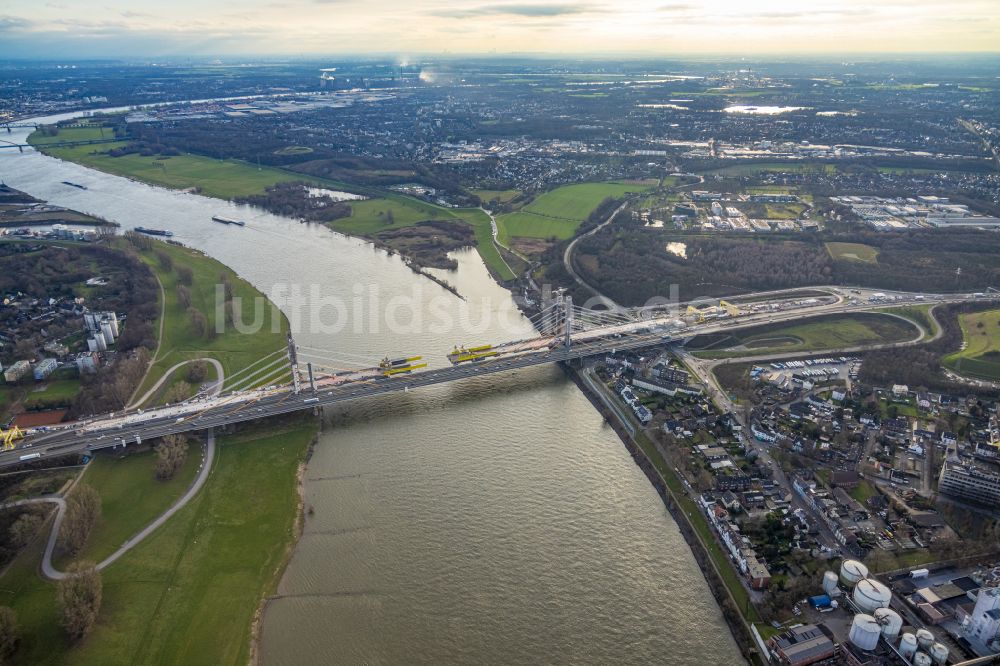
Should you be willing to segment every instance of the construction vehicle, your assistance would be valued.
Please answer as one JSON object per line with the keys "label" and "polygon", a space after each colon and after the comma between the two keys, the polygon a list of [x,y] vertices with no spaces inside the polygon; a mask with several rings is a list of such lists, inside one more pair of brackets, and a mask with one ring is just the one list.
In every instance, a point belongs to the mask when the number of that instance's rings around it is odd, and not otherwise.
{"label": "construction vehicle", "polygon": [[496,356],[500,353],[490,345],[484,345],[468,348],[456,346],[452,352],[447,355],[448,360],[453,364],[474,361],[479,361],[491,357]]}

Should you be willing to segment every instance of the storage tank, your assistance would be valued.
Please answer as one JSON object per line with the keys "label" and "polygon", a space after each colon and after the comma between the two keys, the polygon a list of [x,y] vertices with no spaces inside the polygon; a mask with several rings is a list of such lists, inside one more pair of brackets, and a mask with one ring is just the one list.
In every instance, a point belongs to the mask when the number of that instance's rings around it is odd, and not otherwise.
{"label": "storage tank", "polygon": [[861,650],[870,651],[876,649],[881,631],[881,627],[874,617],[865,613],[860,613],[854,616],[849,634],[849,641]]}
{"label": "storage tank", "polygon": [[823,578],[823,582],[822,586],[824,593],[831,597],[839,595],[838,580],[837,574],[831,571],[826,571]]}
{"label": "storage tank", "polygon": [[857,607],[864,612],[870,613],[879,608],[883,608],[888,606],[891,599],[891,592],[884,584],[872,579],[863,579],[858,582],[853,591],[852,598]]}
{"label": "storage tank", "polygon": [[914,654],[916,653],[918,646],[917,640],[913,633],[908,632],[903,634],[899,646],[899,651],[902,657],[907,660],[912,660]]}
{"label": "storage tank", "polygon": [[917,652],[914,656],[912,662],[913,666],[933,666],[933,661],[926,653],[922,652]]}
{"label": "storage tank", "polygon": [[949,654],[948,648],[944,645],[940,643],[934,643],[929,650],[929,655],[938,666],[944,666],[947,662]]}
{"label": "storage tank", "polygon": [[851,588],[859,581],[867,577],[869,573],[868,568],[862,563],[856,560],[845,560],[842,564],[840,570],[840,578],[846,587]]}
{"label": "storage tank", "polygon": [[916,632],[916,638],[920,649],[927,650],[936,641],[932,633],[926,629],[921,629]]}
{"label": "storage tank", "polygon": [[890,642],[895,640],[901,630],[903,622],[899,614],[893,610],[888,608],[879,608],[874,611],[873,615],[880,625],[882,635]]}

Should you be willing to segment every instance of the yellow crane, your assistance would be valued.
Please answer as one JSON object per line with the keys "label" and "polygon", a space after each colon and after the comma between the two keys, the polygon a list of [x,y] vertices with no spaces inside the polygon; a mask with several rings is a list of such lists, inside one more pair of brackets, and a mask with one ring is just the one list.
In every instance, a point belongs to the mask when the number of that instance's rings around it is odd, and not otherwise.
{"label": "yellow crane", "polygon": [[724,300],[720,300],[719,305],[726,310],[727,314],[731,317],[736,317],[740,315],[740,311],[737,306]]}
{"label": "yellow crane", "polygon": [[0,430],[0,442],[4,451],[14,449],[17,441],[24,438],[24,432],[22,431],[16,425],[6,431]]}
{"label": "yellow crane", "polygon": [[703,323],[705,319],[704,313],[692,305],[689,305],[686,312],[688,316],[694,317],[696,323]]}

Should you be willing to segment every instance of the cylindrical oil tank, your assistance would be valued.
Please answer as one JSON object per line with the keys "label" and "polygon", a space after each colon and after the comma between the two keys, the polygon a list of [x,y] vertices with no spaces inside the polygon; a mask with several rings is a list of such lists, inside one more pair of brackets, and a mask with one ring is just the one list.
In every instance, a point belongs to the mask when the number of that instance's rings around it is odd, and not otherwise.
{"label": "cylindrical oil tank", "polygon": [[876,609],[887,607],[891,599],[891,592],[885,585],[873,579],[861,579],[854,588],[852,599],[862,612],[871,613]]}
{"label": "cylindrical oil tank", "polygon": [[838,593],[838,575],[832,571],[828,571],[824,574],[822,587],[825,594],[832,597]]}
{"label": "cylindrical oil tank", "polygon": [[894,641],[899,634],[903,623],[902,618],[894,610],[887,608],[879,608],[874,611],[873,615],[881,626],[882,635],[889,641]]}
{"label": "cylindrical oil tank", "polygon": [[867,577],[869,572],[868,568],[862,563],[856,560],[845,560],[842,564],[840,570],[840,577],[841,581],[847,588],[851,588],[859,581]]}
{"label": "cylindrical oil tank", "polygon": [[876,649],[881,631],[881,627],[874,617],[865,613],[860,613],[854,616],[849,634],[849,639],[853,645],[862,650],[868,651]]}
{"label": "cylindrical oil tank", "polygon": [[913,633],[907,632],[902,635],[899,646],[899,651],[905,660],[912,660],[914,654],[916,653],[918,646],[917,640]]}
{"label": "cylindrical oil tank", "polygon": [[921,629],[916,632],[916,638],[920,649],[925,650],[929,649],[931,645],[936,641],[932,633],[926,629]]}
{"label": "cylindrical oil tank", "polygon": [[947,662],[949,654],[948,648],[944,645],[940,643],[934,643],[929,650],[929,654],[937,666],[944,666]]}
{"label": "cylindrical oil tank", "polygon": [[922,652],[917,652],[914,656],[912,662],[913,666],[933,666],[933,661],[926,653]]}

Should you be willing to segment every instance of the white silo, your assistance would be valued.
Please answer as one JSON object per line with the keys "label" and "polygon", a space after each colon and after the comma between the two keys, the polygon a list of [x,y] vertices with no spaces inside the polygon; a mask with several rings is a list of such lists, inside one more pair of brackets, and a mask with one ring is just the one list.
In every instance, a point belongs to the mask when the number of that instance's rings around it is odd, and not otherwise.
{"label": "white silo", "polygon": [[939,666],[944,666],[947,662],[949,654],[948,648],[944,645],[940,643],[934,643],[929,650],[929,654],[934,661]]}
{"label": "white silo", "polygon": [[849,641],[860,649],[867,651],[874,650],[878,643],[879,637],[881,633],[881,627],[874,617],[865,613],[860,613],[854,616],[849,634]]}
{"label": "white silo", "polygon": [[868,568],[862,563],[856,560],[845,560],[842,564],[840,570],[840,579],[846,587],[851,588],[859,581],[867,577],[869,573]]}
{"label": "white silo", "polygon": [[905,632],[902,636],[899,646],[899,651],[902,657],[907,660],[912,660],[914,654],[916,653],[918,646],[916,637],[911,632]]}
{"label": "white silo", "polygon": [[824,593],[831,597],[839,596],[840,592],[838,585],[838,575],[832,571],[826,571],[823,578],[823,582],[822,586]]}
{"label": "white silo", "polygon": [[114,312],[107,313],[109,322],[113,333],[116,339],[120,335],[119,330],[119,326],[117,317]]}
{"label": "white silo", "polygon": [[95,338],[87,338],[88,350],[90,352],[94,352],[98,351],[98,346],[97,342]]}
{"label": "white silo", "polygon": [[932,633],[926,629],[921,629],[916,632],[916,638],[920,649],[925,650],[929,649],[932,644],[936,641]]}
{"label": "white silo", "polygon": [[931,658],[926,653],[922,652],[917,652],[914,656],[912,662],[913,666],[933,666],[933,662]]}
{"label": "white silo", "polygon": [[855,604],[863,611],[869,613],[873,612],[876,608],[883,608],[888,606],[891,599],[891,592],[886,586],[874,579],[863,579],[858,582],[853,591],[852,598]]}
{"label": "white silo", "polygon": [[894,641],[899,634],[903,623],[902,619],[897,612],[889,608],[878,608],[873,613],[873,615],[880,625],[882,634],[888,641]]}

